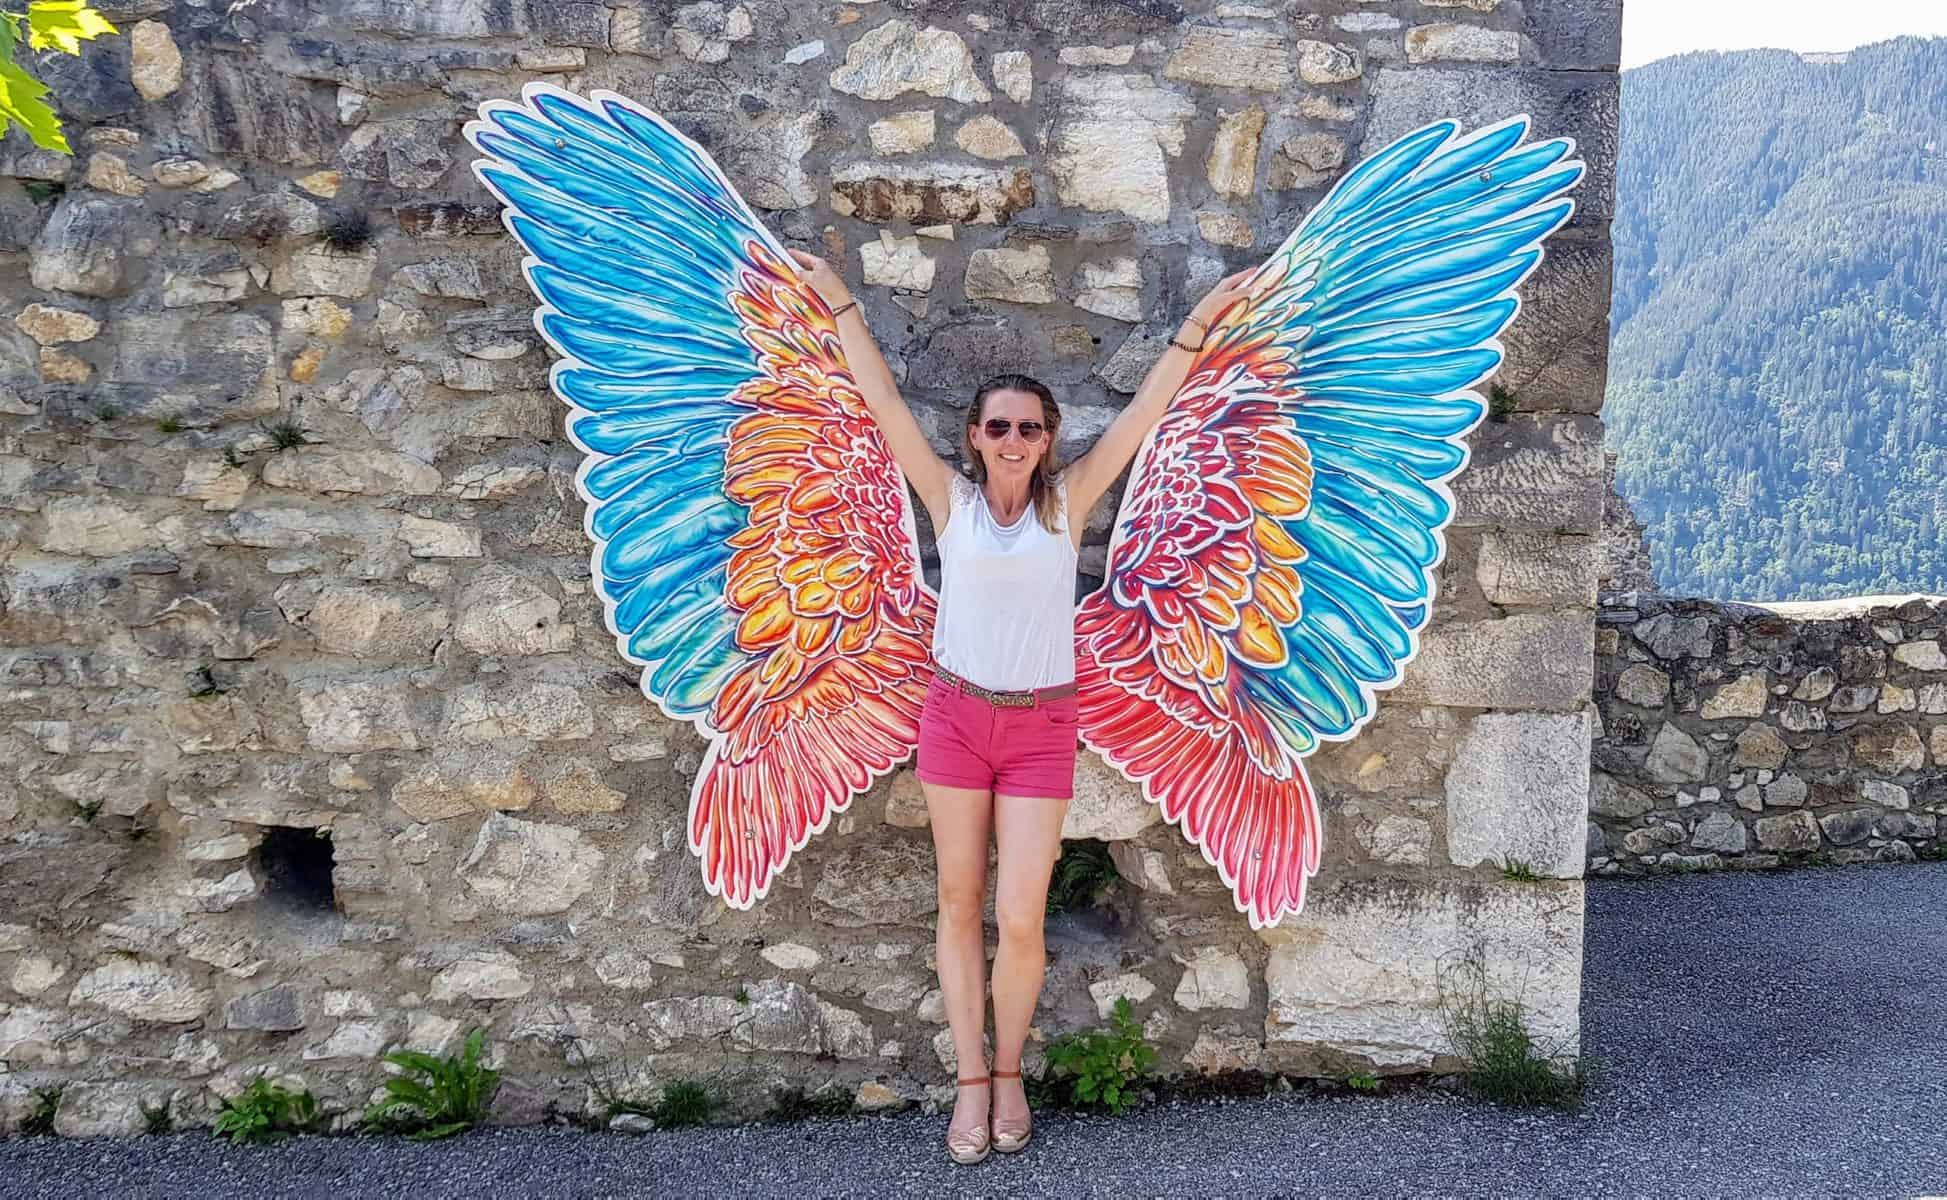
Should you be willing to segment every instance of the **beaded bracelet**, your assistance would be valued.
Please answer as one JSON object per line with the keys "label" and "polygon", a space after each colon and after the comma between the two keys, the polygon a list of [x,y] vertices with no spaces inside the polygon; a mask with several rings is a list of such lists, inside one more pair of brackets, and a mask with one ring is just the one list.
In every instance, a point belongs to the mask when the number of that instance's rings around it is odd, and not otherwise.
{"label": "beaded bracelet", "polygon": [[1192,347],[1185,345],[1179,341],[1172,335],[1168,340],[1168,344],[1193,354],[1201,351],[1202,345],[1196,347]]}

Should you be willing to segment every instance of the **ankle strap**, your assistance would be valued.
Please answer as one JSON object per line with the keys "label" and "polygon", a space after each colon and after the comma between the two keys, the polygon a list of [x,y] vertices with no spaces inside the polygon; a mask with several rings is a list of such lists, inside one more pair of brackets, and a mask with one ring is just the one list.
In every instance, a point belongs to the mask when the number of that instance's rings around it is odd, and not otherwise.
{"label": "ankle strap", "polygon": [[974,1078],[961,1078],[956,1080],[957,1085],[962,1086],[968,1086],[991,1082],[989,1076],[983,1076]]}
{"label": "ankle strap", "polygon": [[1017,1070],[1011,1071],[998,1069],[994,1069],[991,1073],[993,1077],[1010,1078],[1018,1078],[1022,1077],[1021,1071]]}

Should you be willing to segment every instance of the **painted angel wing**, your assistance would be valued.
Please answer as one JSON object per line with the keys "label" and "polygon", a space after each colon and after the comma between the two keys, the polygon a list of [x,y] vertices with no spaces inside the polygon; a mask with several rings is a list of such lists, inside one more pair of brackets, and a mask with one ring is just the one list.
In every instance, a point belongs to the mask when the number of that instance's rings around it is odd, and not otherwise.
{"label": "painted angel wing", "polygon": [[1446,483],[1468,460],[1463,438],[1487,413],[1473,387],[1500,365],[1499,335],[1520,308],[1513,290],[1541,261],[1541,242],[1573,214],[1567,192],[1584,173],[1566,137],[1520,146],[1529,124],[1523,115],[1459,138],[1455,121],[1436,122],[1404,136],[1345,175],[1250,280],[1251,296],[1219,318],[1168,411],[1137,455],[1112,537],[1103,586],[1077,610],[1077,665],[1083,741],[1142,788],[1218,869],[1255,929],[1301,909],[1323,844],[1317,802],[1302,760],[1323,742],[1350,738],[1372,715],[1375,691],[1396,685],[1428,618],[1454,501]]}
{"label": "painted angel wing", "polygon": [[528,84],[521,103],[487,102],[465,133],[482,155],[476,175],[505,203],[504,223],[528,252],[524,271],[539,300],[535,325],[558,354],[551,387],[570,408],[566,431],[586,456],[578,473],[595,586],[622,656],[641,667],[641,689],[671,717],[691,721],[711,742],[692,789],[687,832],[709,891],[744,909],[764,895],[789,857],[859,792],[912,754],[927,681],[935,599],[922,578],[906,485],[845,365],[832,315],[705,152],[654,114],[611,92],[584,99],[546,84]]}

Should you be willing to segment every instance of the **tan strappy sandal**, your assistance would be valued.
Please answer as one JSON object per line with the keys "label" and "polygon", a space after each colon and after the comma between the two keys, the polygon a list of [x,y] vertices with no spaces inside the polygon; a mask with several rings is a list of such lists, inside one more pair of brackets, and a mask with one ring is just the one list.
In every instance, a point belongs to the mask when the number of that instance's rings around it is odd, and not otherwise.
{"label": "tan strappy sandal", "polygon": [[[990,1124],[993,1148],[1005,1153],[1017,1152],[1026,1146],[1032,1135],[1032,1116],[1017,1128],[1013,1125],[996,1122],[993,1117],[992,1102],[990,1097]],[[1021,1078],[1021,1072],[996,1069],[991,1072],[992,1077],[1003,1078]]]}
{"label": "tan strappy sandal", "polygon": [[[976,1129],[954,1131],[950,1129],[946,1139],[947,1153],[956,1162],[966,1166],[982,1161],[988,1154],[991,1144],[990,1131],[988,1123],[984,1122]],[[992,1083],[989,1075],[975,1078],[956,1079],[957,1086],[973,1086]],[[990,1116],[992,1102],[990,1094]]]}

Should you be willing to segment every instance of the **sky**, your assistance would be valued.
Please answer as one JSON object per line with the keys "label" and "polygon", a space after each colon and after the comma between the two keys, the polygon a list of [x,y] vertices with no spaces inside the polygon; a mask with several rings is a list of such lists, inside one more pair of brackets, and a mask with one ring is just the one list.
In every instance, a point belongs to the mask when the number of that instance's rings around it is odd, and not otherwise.
{"label": "sky", "polygon": [[1621,66],[1628,68],[1674,54],[1697,50],[1727,50],[1772,47],[1801,51],[1838,51],[1903,35],[1947,36],[1947,0],[1624,0]]}

